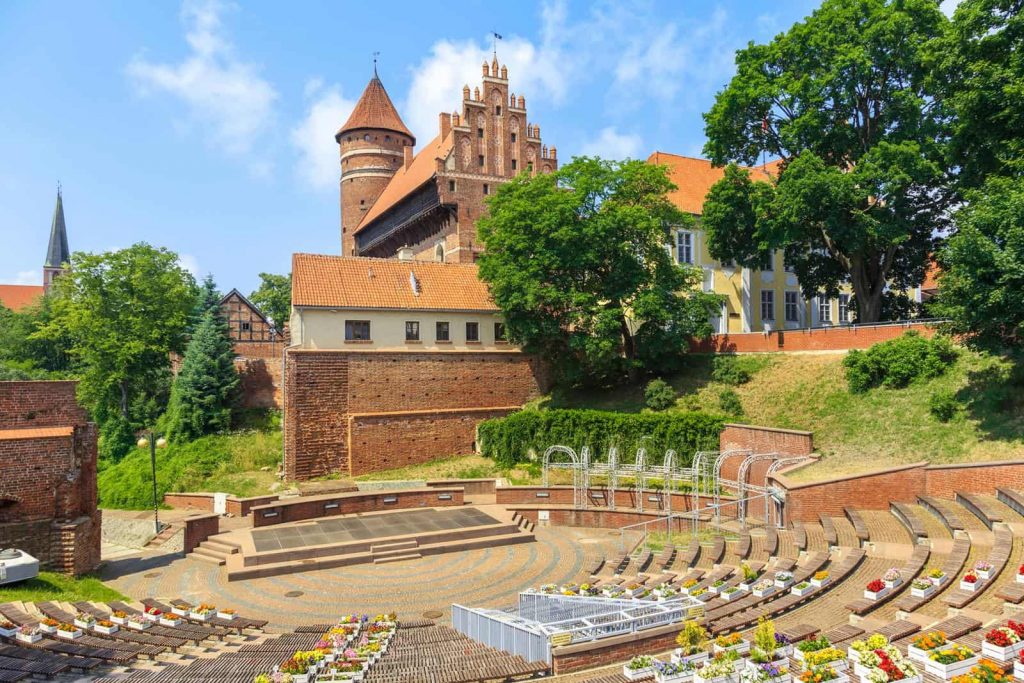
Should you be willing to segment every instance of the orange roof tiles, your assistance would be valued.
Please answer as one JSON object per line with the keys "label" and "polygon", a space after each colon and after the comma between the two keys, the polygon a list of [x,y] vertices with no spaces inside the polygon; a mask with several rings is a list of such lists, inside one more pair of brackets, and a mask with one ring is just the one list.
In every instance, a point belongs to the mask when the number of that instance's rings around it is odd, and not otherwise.
{"label": "orange roof tiles", "polygon": [[414,143],[415,138],[405,125],[389,97],[381,81],[375,75],[369,82],[345,124],[336,132],[336,138],[348,131],[367,128],[389,130],[403,134],[412,138]]}
{"label": "orange roof tiles", "polygon": [[[672,154],[656,151],[647,159],[648,163],[668,166],[670,179],[678,188],[669,193],[669,197],[678,208],[691,214],[700,215],[706,195],[712,186],[724,176],[724,167],[714,167],[709,160]],[[754,179],[764,180],[776,174],[782,160],[776,160],[750,170],[760,171],[764,177]]]}
{"label": "orange roof tiles", "polygon": [[65,437],[70,437],[73,433],[73,427],[67,426],[65,427],[31,428],[0,430],[0,441],[26,439]]}
{"label": "orange roof tiles", "polygon": [[14,311],[18,311],[32,304],[44,294],[44,287],[40,285],[0,285],[0,304]]}
{"label": "orange roof tiles", "polygon": [[374,203],[363,217],[355,231],[359,232],[390,208],[397,204],[405,197],[435,176],[437,159],[445,159],[452,148],[454,136],[450,133],[443,140],[438,136],[425,146],[414,158],[408,167],[404,166],[397,171]]}
{"label": "orange roof tiles", "polygon": [[455,264],[358,257],[346,257],[297,253],[293,257],[292,305],[298,307],[314,307],[360,309],[400,309],[482,311],[497,311],[485,283],[481,281],[475,264]]}

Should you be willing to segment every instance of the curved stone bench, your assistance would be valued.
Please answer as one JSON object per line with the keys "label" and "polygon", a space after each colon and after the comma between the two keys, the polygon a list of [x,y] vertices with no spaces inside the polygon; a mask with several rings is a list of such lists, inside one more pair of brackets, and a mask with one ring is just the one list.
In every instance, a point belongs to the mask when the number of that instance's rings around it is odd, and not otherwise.
{"label": "curved stone bench", "polygon": [[930,496],[919,496],[918,501],[921,506],[936,516],[942,524],[946,527],[950,534],[955,536],[955,531],[963,531],[965,528],[962,521],[955,511],[948,508],[940,499]]}
{"label": "curved stone bench", "polygon": [[916,597],[908,593],[903,594],[895,604],[897,609],[904,612],[912,612],[933,599],[951,586],[954,586],[959,579],[960,574],[969,555],[971,547],[971,542],[969,538],[955,538],[950,552],[941,569],[947,576],[947,582],[938,590],[927,597]]}
{"label": "curved stone bench", "polygon": [[808,538],[806,529],[802,522],[797,521],[793,523],[794,541],[798,549],[802,551],[807,549]]}
{"label": "curved stone bench", "polygon": [[870,532],[868,527],[862,516],[858,510],[850,508],[844,508],[844,513],[854,528],[856,536],[861,543],[866,542],[870,540]]}
{"label": "curved stone bench", "polygon": [[914,512],[908,505],[897,502],[890,502],[890,511],[910,534],[915,543],[919,543],[923,540],[927,540],[927,529]]}
{"label": "curved stone bench", "polygon": [[735,553],[741,560],[749,557],[751,549],[751,537],[748,530],[744,529],[741,533],[735,549]]}
{"label": "curved stone bench", "polygon": [[838,545],[838,535],[831,517],[823,513],[820,513],[819,517],[827,544],[831,547]]}
{"label": "curved stone bench", "polygon": [[990,529],[993,529],[995,523],[1003,521],[1002,516],[999,512],[995,510],[984,500],[974,494],[957,492],[955,495],[955,501],[972,513],[984,524]]}
{"label": "curved stone bench", "polygon": [[1024,493],[1011,489],[998,488],[997,491],[997,499],[1019,514],[1024,516]]}
{"label": "curved stone bench", "polygon": [[943,597],[943,602],[954,608],[961,608],[969,604],[989,590],[1005,567],[1012,551],[1013,537],[1012,532],[1007,528],[1001,526],[994,529],[995,540],[992,550],[987,559],[989,563],[993,565],[993,574],[991,578],[983,583],[977,591],[967,591],[957,588]]}

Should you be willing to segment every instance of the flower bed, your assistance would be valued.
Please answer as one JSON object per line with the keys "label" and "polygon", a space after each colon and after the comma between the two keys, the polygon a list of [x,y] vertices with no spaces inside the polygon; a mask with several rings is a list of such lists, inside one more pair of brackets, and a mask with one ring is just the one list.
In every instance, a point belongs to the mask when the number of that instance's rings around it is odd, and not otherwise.
{"label": "flower bed", "polygon": [[761,580],[754,584],[752,588],[752,593],[759,598],[763,598],[775,593],[778,589],[774,581],[768,580]]}
{"label": "flower bed", "polygon": [[925,664],[925,672],[945,680],[951,680],[953,677],[968,673],[970,669],[978,664],[980,658],[971,649],[950,642],[947,646],[932,652]]}
{"label": "flower bed", "polygon": [[38,623],[38,628],[41,632],[49,634],[55,634],[61,623],[51,618],[45,618]]}
{"label": "flower bed", "polygon": [[0,620],[0,636],[5,637],[14,637],[18,631],[18,627],[11,622],[4,620]]}
{"label": "flower bed", "polygon": [[805,653],[803,660],[805,666],[811,668],[827,665],[838,671],[845,671],[848,667],[848,663],[845,654],[840,650],[834,647],[829,647],[814,652]]}
{"label": "flower bed", "polygon": [[143,617],[150,622],[154,623],[158,622],[161,617],[163,613],[160,609],[153,607],[146,607],[143,614]]}
{"label": "flower bed", "polygon": [[623,674],[629,681],[638,680],[649,677],[654,673],[654,659],[646,655],[633,657],[627,664],[623,665]]}
{"label": "flower bed", "polygon": [[735,633],[728,635],[720,636],[715,640],[713,648],[715,653],[725,653],[729,652],[741,655],[749,653],[750,649],[750,645],[749,641],[744,640],[739,633]]}
{"label": "flower bed", "polygon": [[876,601],[885,597],[890,592],[891,587],[887,586],[883,580],[879,579],[875,579],[867,584],[863,594],[865,599]]}
{"label": "flower bed", "polygon": [[38,627],[26,626],[22,626],[17,631],[15,638],[17,641],[30,644],[35,643],[41,640],[43,636],[43,632]]}
{"label": "flower bed", "polygon": [[98,633],[105,635],[112,635],[119,631],[119,626],[108,620],[100,619],[94,624],[93,630]]}
{"label": "flower bed", "polygon": [[817,638],[807,639],[796,644],[796,648],[793,655],[798,661],[803,661],[807,654],[825,649],[831,647],[831,643],[828,638],[823,635]]}
{"label": "flower bed", "polygon": [[937,590],[937,586],[933,582],[926,580],[918,579],[911,582],[911,596],[919,598],[926,598],[931,596]]}
{"label": "flower bed", "polygon": [[790,589],[791,594],[802,597],[814,591],[815,587],[810,583],[806,581],[797,584]]}
{"label": "flower bed", "polygon": [[83,631],[72,623],[61,623],[57,628],[56,635],[61,638],[72,640],[82,637]]}
{"label": "flower bed", "polygon": [[180,626],[182,622],[182,617],[173,613],[165,613],[160,616],[158,623],[163,626],[174,627]]}
{"label": "flower bed", "polygon": [[217,611],[216,606],[203,603],[193,608],[189,614],[190,618],[203,622],[208,621],[216,616]]}
{"label": "flower bed", "polygon": [[793,583],[793,575],[788,572],[784,572],[780,571],[775,573],[774,578],[774,582],[777,587],[784,590],[790,587]]}
{"label": "flower bed", "polygon": [[980,581],[980,577],[973,569],[964,574],[960,581],[960,589],[965,591],[974,592],[978,589]]}
{"label": "flower bed", "polygon": [[742,597],[744,593],[739,587],[735,586],[725,589],[718,594],[723,600],[730,601]]}
{"label": "flower bed", "polygon": [[908,649],[908,655],[910,659],[923,663],[927,662],[931,652],[947,645],[948,641],[944,633],[936,631],[935,631],[915,637]]}
{"label": "flower bed", "polygon": [[126,612],[119,610],[115,610],[111,615],[110,619],[114,624],[123,625],[127,623],[128,619],[128,615]]}
{"label": "flower bed", "polygon": [[823,587],[831,581],[830,575],[828,571],[823,570],[815,573],[811,580],[811,584],[817,588]]}
{"label": "flower bed", "polygon": [[994,573],[994,566],[990,563],[984,560],[981,560],[977,562],[976,561],[974,569],[978,576],[982,580],[988,580],[992,578]]}
{"label": "flower bed", "polygon": [[686,683],[693,680],[696,668],[693,663],[685,661],[674,661],[666,663],[656,659],[653,663],[656,683]]}
{"label": "flower bed", "polygon": [[932,568],[927,571],[926,578],[937,587],[941,586],[948,578],[946,574],[937,568]]}
{"label": "flower bed", "polygon": [[694,683],[738,683],[739,674],[737,667],[738,655],[733,651],[728,652],[721,652],[703,666],[695,671],[694,678]]}
{"label": "flower bed", "polygon": [[96,618],[90,614],[82,613],[78,613],[75,617],[73,621],[74,626],[84,630],[88,630],[92,628],[96,622]]}
{"label": "flower bed", "polygon": [[885,586],[891,589],[901,585],[903,580],[901,573],[897,568],[891,568],[886,571],[882,578],[882,580]]}
{"label": "flower bed", "polygon": [[800,683],[849,683],[849,677],[845,672],[837,671],[834,667],[824,666],[805,669],[799,676]]}
{"label": "flower bed", "polygon": [[741,674],[741,680],[745,683],[790,683],[792,680],[792,676],[787,665],[783,661],[757,663],[747,660],[747,667]]}
{"label": "flower bed", "polygon": [[904,683],[921,683],[921,676],[918,670],[912,662],[902,657],[897,649],[893,648],[877,652],[878,658],[878,663],[868,671],[866,675],[862,676],[863,683],[893,683],[898,680]]}
{"label": "flower bed", "polygon": [[996,660],[1003,663],[1009,662],[1017,657],[1024,648],[1024,625],[1011,620],[1007,626],[994,628],[987,632],[983,641],[981,655],[987,658]]}

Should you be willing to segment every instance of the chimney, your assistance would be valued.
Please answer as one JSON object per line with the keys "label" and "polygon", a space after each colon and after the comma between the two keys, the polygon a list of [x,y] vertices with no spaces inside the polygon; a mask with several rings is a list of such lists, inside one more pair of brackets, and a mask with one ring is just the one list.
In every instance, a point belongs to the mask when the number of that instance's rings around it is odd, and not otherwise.
{"label": "chimney", "polygon": [[399,261],[410,262],[414,260],[414,250],[408,246],[404,246],[398,250],[397,257]]}
{"label": "chimney", "polygon": [[403,168],[408,169],[411,164],[413,160],[413,145],[405,145],[403,148],[404,157],[403,160]]}
{"label": "chimney", "polygon": [[451,114],[445,112],[439,113],[439,128],[441,139],[443,140],[447,137],[451,130],[452,124],[452,119]]}

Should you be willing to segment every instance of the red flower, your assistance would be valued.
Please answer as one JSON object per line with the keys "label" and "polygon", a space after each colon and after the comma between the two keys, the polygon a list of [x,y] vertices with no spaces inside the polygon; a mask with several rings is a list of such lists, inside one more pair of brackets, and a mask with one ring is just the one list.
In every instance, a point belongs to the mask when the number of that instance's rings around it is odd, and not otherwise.
{"label": "red flower", "polygon": [[976,583],[978,579],[977,575],[972,572],[968,572],[970,573],[965,574],[963,578],[964,581],[971,584]]}
{"label": "red flower", "polygon": [[997,629],[992,629],[986,634],[985,639],[992,644],[998,647],[1006,647],[1012,644],[1008,635],[1005,633]]}
{"label": "red flower", "polygon": [[1024,564],[1023,564],[1019,566],[1018,570],[1018,574],[1024,575]]}
{"label": "red flower", "polygon": [[1007,625],[1010,629],[1014,631],[1019,637],[1024,638],[1024,623],[1021,623],[1010,620]]}
{"label": "red flower", "polygon": [[866,589],[867,591],[875,593],[879,592],[883,590],[885,586],[883,582],[880,579],[876,579],[867,584]]}

